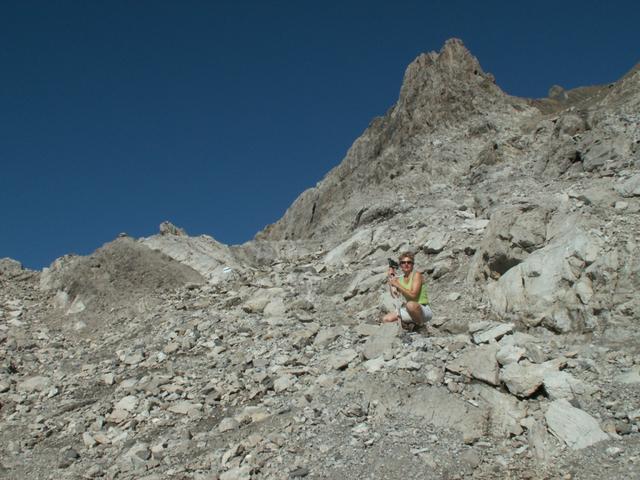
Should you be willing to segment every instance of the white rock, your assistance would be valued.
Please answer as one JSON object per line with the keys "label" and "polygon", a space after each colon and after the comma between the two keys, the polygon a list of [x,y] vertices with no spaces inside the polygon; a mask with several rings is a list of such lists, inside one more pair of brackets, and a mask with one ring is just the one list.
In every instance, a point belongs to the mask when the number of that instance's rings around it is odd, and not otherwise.
{"label": "white rock", "polygon": [[359,356],[354,349],[349,348],[341,351],[330,356],[327,362],[329,368],[335,370],[340,370],[346,368],[349,364],[349,363]]}
{"label": "white rock", "polygon": [[548,371],[543,376],[543,385],[550,399],[555,400],[563,398],[571,400],[576,394],[584,393],[585,388],[581,381],[578,380],[569,373],[562,371]]}
{"label": "white rock", "polygon": [[26,379],[22,381],[17,383],[16,390],[19,392],[24,392],[29,393],[37,391],[44,391],[50,388],[51,381],[48,377],[42,376],[34,376]]}
{"label": "white rock", "polygon": [[496,358],[499,363],[504,366],[513,363],[517,363],[524,355],[527,349],[513,345],[505,345],[500,348],[496,354]]}
{"label": "white rock", "polygon": [[601,441],[608,440],[608,436],[600,427],[597,421],[591,416],[585,412],[572,406],[566,399],[560,399],[551,403],[545,414],[545,418],[549,429],[551,433],[564,442],[571,448],[575,450],[582,449]]}
{"label": "white rock", "polygon": [[223,419],[222,419],[218,426],[218,431],[222,433],[228,431],[234,430],[238,428],[239,424],[239,422],[233,418],[231,417],[227,417]]}
{"label": "white rock", "polygon": [[510,323],[484,322],[477,322],[469,325],[469,330],[473,335],[473,341],[477,344],[483,343],[498,339],[508,333],[512,332],[514,328],[514,324]]}
{"label": "white rock", "polygon": [[495,385],[499,385],[499,366],[496,360],[497,345],[484,345],[466,349],[459,357],[452,361],[447,363],[446,369],[452,372],[456,373],[480,380]]}
{"label": "white rock", "polygon": [[138,398],[134,395],[130,395],[123,398],[114,405],[114,408],[124,410],[128,412],[133,412],[136,408],[138,404]]}
{"label": "white rock", "polygon": [[174,413],[186,415],[193,415],[197,413],[202,410],[202,404],[198,403],[193,403],[189,401],[180,401],[170,406],[167,410]]}
{"label": "white rock", "polygon": [[295,382],[295,377],[290,374],[285,374],[277,378],[274,382],[274,392],[279,393],[288,390]]}
{"label": "white rock", "polygon": [[362,364],[366,371],[370,373],[374,373],[379,371],[384,367],[386,362],[382,356],[366,361]]}
{"label": "white rock", "polygon": [[368,339],[364,346],[363,353],[364,358],[368,360],[382,356],[392,350],[401,328],[397,321],[392,323],[386,323],[379,326],[377,332]]}

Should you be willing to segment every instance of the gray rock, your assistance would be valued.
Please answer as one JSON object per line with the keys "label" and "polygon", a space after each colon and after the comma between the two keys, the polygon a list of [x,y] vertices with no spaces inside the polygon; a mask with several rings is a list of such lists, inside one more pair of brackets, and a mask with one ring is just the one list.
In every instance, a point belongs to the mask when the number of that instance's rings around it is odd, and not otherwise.
{"label": "gray rock", "polygon": [[388,355],[392,350],[401,328],[398,322],[380,324],[376,333],[368,338],[364,346],[363,353],[364,358],[368,360],[381,356]]}
{"label": "gray rock", "polygon": [[341,370],[347,367],[352,361],[358,357],[358,353],[353,349],[346,349],[339,352],[333,354],[327,359],[327,364],[330,369],[337,370]]}
{"label": "gray rock", "polygon": [[365,361],[362,365],[368,373],[374,373],[379,371],[383,369],[386,363],[386,362],[382,356],[381,356]]}
{"label": "gray rock", "polygon": [[276,379],[274,382],[274,392],[279,393],[285,391],[291,388],[295,383],[295,377],[290,374],[284,374]]}
{"label": "gray rock", "polygon": [[24,392],[28,393],[35,392],[41,392],[49,389],[51,385],[51,381],[49,377],[41,376],[33,376],[21,381],[17,383],[16,388],[17,392]]}
{"label": "gray rock", "polygon": [[227,417],[223,419],[222,419],[218,426],[218,431],[221,433],[237,429],[239,426],[239,422],[233,418],[231,417]]}
{"label": "gray rock", "polygon": [[610,436],[603,432],[595,419],[584,411],[574,407],[566,399],[561,399],[555,401],[550,404],[545,414],[545,418],[550,432],[555,436],[567,444],[571,448],[575,450],[582,449],[601,441],[608,440]]}
{"label": "gray rock", "polygon": [[447,363],[446,368],[447,370],[486,382],[495,385],[499,385],[499,366],[496,360],[497,345],[481,345],[483,346],[473,347],[466,350],[456,359]]}
{"label": "gray rock", "polygon": [[528,397],[532,395],[542,386],[545,376],[552,372],[556,371],[565,363],[564,359],[560,359],[538,364],[512,363],[504,366],[500,372],[500,379],[506,386],[509,392],[520,397]]}
{"label": "gray rock", "polygon": [[640,196],[640,174],[636,174],[623,181],[616,186],[616,190],[625,198],[629,198],[637,196]]}
{"label": "gray rock", "polygon": [[505,345],[500,347],[496,354],[496,359],[502,366],[507,365],[513,363],[517,363],[524,355],[526,351],[525,348],[520,347],[513,345]]}
{"label": "gray rock", "polygon": [[469,325],[469,331],[472,335],[474,343],[479,344],[488,342],[492,340],[496,340],[513,331],[514,325],[510,323],[506,324],[490,322],[477,322]]}
{"label": "gray rock", "polygon": [[616,376],[615,380],[620,383],[627,384],[640,384],[640,366],[635,366],[628,371]]}
{"label": "gray rock", "polygon": [[450,238],[450,235],[443,233],[437,233],[428,240],[424,246],[424,251],[429,254],[435,254],[439,253],[444,250]]}
{"label": "gray rock", "polygon": [[411,414],[424,418],[427,423],[435,426],[452,428],[466,436],[471,442],[485,434],[487,428],[488,410],[481,407],[476,407],[461,400],[455,395],[450,393],[445,389],[434,387],[416,389],[411,397],[407,399],[403,410]]}
{"label": "gray rock", "polygon": [[130,416],[130,412],[126,410],[122,409],[113,409],[106,417],[106,421],[117,424],[119,424],[127,420]]}
{"label": "gray rock", "polygon": [[536,460],[543,464],[550,460],[555,450],[555,446],[552,443],[546,427],[542,421],[534,421],[533,424],[528,428],[527,435],[528,442],[531,449]]}
{"label": "gray rock", "polygon": [[573,399],[577,395],[586,393],[586,386],[580,381],[567,372],[561,371],[547,371],[543,377],[543,386],[548,395],[551,400],[555,400],[563,398],[569,400]]}
{"label": "gray rock", "polygon": [[320,347],[324,346],[332,342],[345,332],[345,328],[342,326],[336,326],[319,330],[313,342],[315,346]]}
{"label": "gray rock", "polygon": [[120,400],[114,405],[114,409],[123,410],[129,412],[133,412],[136,408],[138,404],[138,398],[134,395],[130,395],[125,397]]}
{"label": "gray rock", "polygon": [[522,434],[523,430],[521,423],[522,419],[527,415],[527,408],[525,404],[512,396],[503,393],[495,389],[482,385],[474,385],[473,390],[477,396],[486,402],[490,408],[489,425],[489,432],[493,437],[502,438]]}
{"label": "gray rock", "polygon": [[195,415],[202,410],[203,405],[199,403],[195,403],[188,401],[180,401],[168,407],[167,410],[171,412],[183,415],[188,415],[192,416]]}
{"label": "gray rock", "polygon": [[234,467],[220,474],[219,480],[251,480],[251,467],[248,465],[244,465],[242,466]]}

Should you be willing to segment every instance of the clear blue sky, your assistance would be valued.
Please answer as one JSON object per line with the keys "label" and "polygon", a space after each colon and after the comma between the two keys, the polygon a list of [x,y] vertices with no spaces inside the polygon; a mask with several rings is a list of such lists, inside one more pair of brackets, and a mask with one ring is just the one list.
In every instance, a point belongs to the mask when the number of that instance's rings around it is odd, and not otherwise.
{"label": "clear blue sky", "polygon": [[319,1],[115,1],[58,1],[0,0],[0,257],[13,257],[28,267],[40,269],[66,253],[88,254],[124,231],[136,237],[154,234],[162,220],[169,220],[194,235],[206,233],[227,244],[245,243],[267,224],[276,221],[299,194],[316,183],[343,158],[348,148],[375,116],[382,115],[396,102],[405,67],[421,52],[440,50],[446,38],[459,37],[508,94],[542,98],[554,83],[568,88],[615,81],[640,61],[639,7],[637,2],[567,1]]}

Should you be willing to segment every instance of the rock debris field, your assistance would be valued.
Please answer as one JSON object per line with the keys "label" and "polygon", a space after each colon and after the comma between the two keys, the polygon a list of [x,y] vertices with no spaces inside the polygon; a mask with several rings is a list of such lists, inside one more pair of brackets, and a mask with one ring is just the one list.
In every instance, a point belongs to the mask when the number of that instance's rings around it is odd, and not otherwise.
{"label": "rock debris field", "polygon": [[[563,479],[640,478],[640,255],[640,70],[637,66],[615,84],[567,90],[555,86],[547,99],[531,100],[506,96],[459,40],[452,39],[440,51],[421,55],[407,69],[397,104],[358,137],[341,164],[293,203],[284,216],[243,246],[226,246],[207,236],[193,237],[166,221],[154,237],[135,239],[123,234],[87,257],[64,256],[42,271],[29,271],[12,259],[0,259],[0,479],[171,479],[224,480],[309,478],[406,479]],[[386,284],[387,260],[406,250],[416,251],[416,268],[424,272],[435,318],[424,328],[412,333],[378,321],[391,305]]]}

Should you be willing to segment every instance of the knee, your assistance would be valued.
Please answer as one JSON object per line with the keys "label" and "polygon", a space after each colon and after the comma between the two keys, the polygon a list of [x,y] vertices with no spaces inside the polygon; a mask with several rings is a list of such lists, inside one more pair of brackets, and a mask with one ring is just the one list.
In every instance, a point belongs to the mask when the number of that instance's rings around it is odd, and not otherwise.
{"label": "knee", "polygon": [[413,313],[417,313],[421,311],[421,309],[420,304],[414,301],[411,301],[407,302],[406,307],[407,311]]}
{"label": "knee", "polygon": [[387,323],[397,321],[398,317],[399,316],[395,313],[389,313],[385,315],[382,320],[383,323]]}

